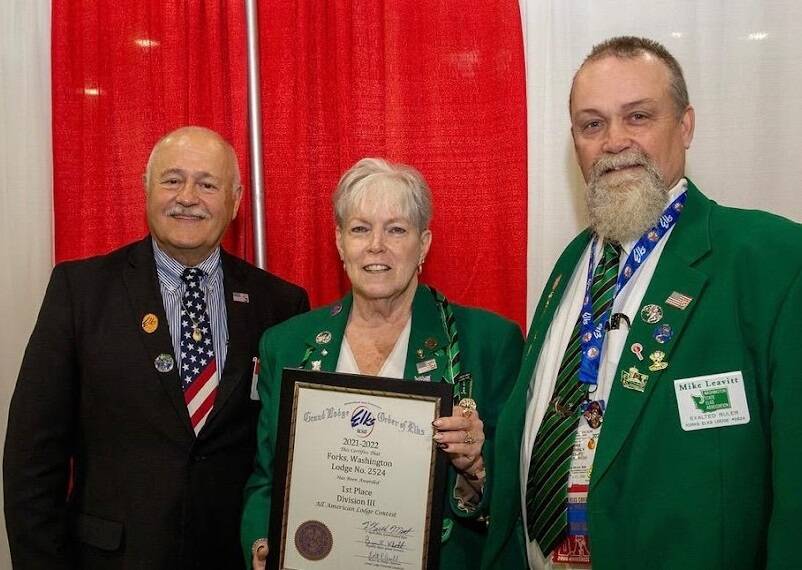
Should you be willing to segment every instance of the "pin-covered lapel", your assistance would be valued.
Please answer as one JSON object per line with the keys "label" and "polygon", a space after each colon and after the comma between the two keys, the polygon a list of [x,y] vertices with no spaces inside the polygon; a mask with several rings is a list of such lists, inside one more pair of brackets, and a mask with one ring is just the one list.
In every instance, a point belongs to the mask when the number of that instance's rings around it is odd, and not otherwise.
{"label": "pin-covered lapel", "polygon": [[298,364],[299,367],[309,370],[326,371],[330,372],[335,370],[338,362],[341,346],[352,305],[352,293],[350,292],[341,300],[331,305],[321,321],[312,329],[305,339],[304,353]]}
{"label": "pin-covered lapel", "polygon": [[625,441],[657,386],[671,370],[672,355],[702,295],[708,278],[706,274],[694,268],[693,264],[710,250],[709,225],[710,203],[704,200],[694,186],[689,181],[686,208],[660,257],[659,262],[633,322],[616,372],[594,461],[591,490],[598,484]]}
{"label": "pin-covered lapel", "polygon": [[447,364],[447,360],[445,351],[448,341],[436,301],[427,287],[423,286],[418,286],[412,305],[412,322],[404,374],[404,379],[439,382],[443,380]]}

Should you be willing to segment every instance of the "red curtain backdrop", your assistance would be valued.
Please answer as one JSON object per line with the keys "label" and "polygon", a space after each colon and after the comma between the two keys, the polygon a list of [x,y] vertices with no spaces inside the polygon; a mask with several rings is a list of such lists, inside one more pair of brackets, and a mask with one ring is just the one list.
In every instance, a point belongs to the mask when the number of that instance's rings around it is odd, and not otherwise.
{"label": "red curtain backdrop", "polygon": [[[173,0],[95,1],[52,0],[52,68],[55,256],[57,261],[104,253],[147,234],[142,176],[152,145],[166,132],[187,124],[203,125],[219,132],[233,144],[240,158],[243,179],[248,187],[246,46],[244,4],[241,0],[206,2],[181,2]],[[238,216],[223,245],[240,256],[252,257],[250,199],[247,191]]]}
{"label": "red curtain backdrop", "polygon": [[[520,17],[516,0],[413,1],[347,0],[263,0],[259,4],[268,269],[308,288],[314,304],[331,301],[348,288],[334,245],[331,194],[341,173],[363,156],[381,156],[416,166],[428,180],[435,196],[434,243],[422,277],[457,302],[491,308],[524,324],[526,299],[526,186],[525,87]],[[242,0],[207,2],[137,0],[130,2],[53,0],[52,32],[55,244],[57,261],[103,253],[146,234],[141,176],[151,147],[162,134],[184,124],[199,124],[216,130],[231,141],[239,155],[246,192],[238,217],[223,244],[231,252],[253,260],[247,143],[245,19]]]}
{"label": "red curtain backdrop", "polygon": [[517,0],[464,0],[456,3],[437,0],[336,0],[325,2],[278,0],[260,3],[260,37],[268,266],[307,287],[315,305],[338,297],[348,286],[335,250],[331,194],[342,172],[363,156],[379,156],[413,165],[423,173],[432,188],[435,201],[432,248],[422,277],[459,303],[488,307],[524,324],[526,301],[526,237],[527,227],[525,82],[520,17]]}

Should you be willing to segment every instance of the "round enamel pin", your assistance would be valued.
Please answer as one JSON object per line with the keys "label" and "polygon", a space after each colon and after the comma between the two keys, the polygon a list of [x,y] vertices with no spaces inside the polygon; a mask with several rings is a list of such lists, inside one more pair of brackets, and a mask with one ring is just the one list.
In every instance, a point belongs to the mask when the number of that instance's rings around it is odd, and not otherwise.
{"label": "round enamel pin", "polygon": [[659,325],[654,329],[653,336],[658,343],[663,344],[671,340],[673,333],[672,327],[669,324],[666,323]]}
{"label": "round enamel pin", "polygon": [[148,313],[142,318],[141,325],[142,328],[146,333],[151,334],[157,330],[159,321],[157,316],[152,313]]}
{"label": "round enamel pin", "polygon": [[640,314],[643,321],[649,324],[655,324],[659,322],[663,317],[663,312],[662,308],[658,305],[654,304],[649,304],[644,306],[641,310]]}
{"label": "round enamel pin", "polygon": [[330,331],[321,331],[316,335],[315,340],[317,344],[327,344],[332,340],[332,335]]}
{"label": "round enamel pin", "polygon": [[162,353],[155,358],[154,363],[155,367],[159,372],[166,373],[172,371],[174,367],[174,359],[172,355],[164,353]]}

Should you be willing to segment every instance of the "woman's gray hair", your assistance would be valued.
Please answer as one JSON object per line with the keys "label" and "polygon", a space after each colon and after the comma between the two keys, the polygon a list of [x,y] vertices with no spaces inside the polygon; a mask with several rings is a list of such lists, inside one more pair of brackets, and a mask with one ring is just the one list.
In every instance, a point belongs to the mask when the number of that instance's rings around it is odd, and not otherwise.
{"label": "woman's gray hair", "polygon": [[380,158],[363,158],[344,173],[338,184],[333,197],[334,214],[337,226],[342,229],[349,214],[355,210],[364,199],[368,190],[390,191],[395,199],[411,222],[421,233],[429,227],[433,212],[431,191],[422,174],[412,167],[406,165],[393,163]]}

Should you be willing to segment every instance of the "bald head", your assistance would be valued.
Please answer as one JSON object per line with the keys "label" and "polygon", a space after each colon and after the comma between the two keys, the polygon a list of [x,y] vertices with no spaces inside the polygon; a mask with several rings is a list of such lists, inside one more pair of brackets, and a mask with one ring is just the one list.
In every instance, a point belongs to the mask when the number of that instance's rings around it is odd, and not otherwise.
{"label": "bald head", "polygon": [[215,143],[221,146],[232,166],[233,172],[233,187],[237,188],[241,186],[241,180],[237,157],[232,145],[215,131],[204,127],[196,126],[186,126],[177,129],[163,136],[154,146],[149,156],[144,175],[144,183],[148,188],[151,178],[154,160],[160,149],[166,144],[174,142],[183,138],[188,138],[200,140],[206,139],[211,143]]}
{"label": "bald head", "polygon": [[193,126],[177,129],[160,139],[151,153],[144,177],[149,228],[160,249],[185,266],[196,266],[209,256],[219,245],[225,230],[237,214],[242,191],[236,157],[231,145],[215,132],[208,129]]}

